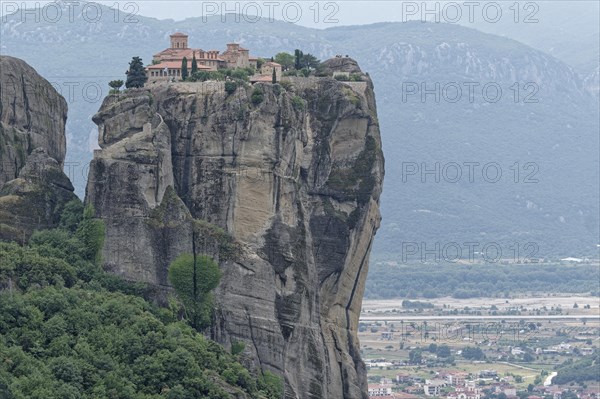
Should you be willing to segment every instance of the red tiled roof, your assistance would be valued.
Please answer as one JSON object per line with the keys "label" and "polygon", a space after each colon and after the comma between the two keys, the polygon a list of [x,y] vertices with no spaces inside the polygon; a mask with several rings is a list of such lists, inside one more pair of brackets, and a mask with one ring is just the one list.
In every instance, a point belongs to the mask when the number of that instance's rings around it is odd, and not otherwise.
{"label": "red tiled roof", "polygon": [[368,389],[386,389],[391,387],[391,386],[387,384],[383,384],[371,383],[373,384],[368,384]]}
{"label": "red tiled roof", "polygon": [[272,75],[261,75],[259,76],[254,76],[250,77],[250,81],[253,82],[272,82]]}
{"label": "red tiled roof", "polygon": [[194,57],[194,54],[196,54],[196,60],[209,60],[226,61],[217,55],[217,58],[212,58],[200,57],[201,52],[205,54],[209,52],[199,49],[190,49],[192,48],[184,49],[174,49],[168,48],[154,55],[154,57],[167,58],[178,60],[182,60],[184,56],[190,60]]}
{"label": "red tiled roof", "polygon": [[170,37],[186,37],[189,35],[180,32],[176,32],[172,34],[171,33]]}
{"label": "red tiled roof", "polygon": [[396,399],[416,399],[420,398],[416,395],[404,392],[397,392],[393,394],[393,397]]}
{"label": "red tiled roof", "polygon": [[249,51],[249,50],[242,47],[241,46],[239,43],[227,43],[227,46],[234,45],[236,45],[238,48],[238,50],[243,51]]}
{"label": "red tiled roof", "polygon": [[[161,70],[165,68],[172,69],[181,69],[182,63],[181,61],[166,61],[159,64],[151,65],[146,68],[149,69],[156,69]],[[207,66],[201,65],[197,65],[198,69],[201,70],[211,70],[212,68]],[[191,60],[188,59],[188,68],[191,68]]]}
{"label": "red tiled roof", "polygon": [[167,55],[175,58],[192,57],[194,51],[201,51],[203,50],[195,49],[174,49],[168,48],[154,55],[155,57],[159,56],[163,56]]}

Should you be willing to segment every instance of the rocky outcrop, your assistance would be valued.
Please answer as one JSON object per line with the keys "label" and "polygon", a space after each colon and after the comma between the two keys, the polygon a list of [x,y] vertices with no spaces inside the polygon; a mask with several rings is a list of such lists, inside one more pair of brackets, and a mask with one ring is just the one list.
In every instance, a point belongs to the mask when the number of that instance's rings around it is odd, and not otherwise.
{"label": "rocky outcrop", "polygon": [[268,369],[285,377],[287,398],[366,398],[366,371],[360,356],[356,333],[373,237],[380,223],[379,204],[383,174],[383,160],[373,88],[367,76],[364,81],[343,83],[330,78],[294,78],[280,85],[264,84],[239,88],[229,95],[220,83],[175,83],[108,96],[93,120],[99,125],[99,149],[91,163],[86,198],[107,225],[103,258],[107,269],[125,277],[168,289],[167,270],[169,263],[181,253],[205,253],[217,259],[224,274],[216,293],[217,307],[211,337],[227,346],[236,341],[246,342],[245,361],[250,367]]}
{"label": "rocky outcrop", "polygon": [[358,64],[354,59],[347,57],[338,56],[338,57],[330,59],[322,63],[322,68],[326,73],[341,72],[356,73],[360,73],[361,70]]}
{"label": "rocky outcrop", "polygon": [[0,239],[26,241],[33,230],[53,227],[58,224],[61,212],[65,203],[75,198],[72,185],[62,170],[65,154],[65,127],[67,108],[64,98],[43,78],[32,68],[23,61],[12,57],[0,56]]}
{"label": "rocky outcrop", "polygon": [[17,177],[19,171],[25,164],[27,156],[36,148],[42,148],[63,167],[66,150],[65,126],[67,115],[67,105],[64,99],[47,80],[43,78],[30,66],[22,60],[8,56],[0,56],[0,141],[0,155],[2,162],[0,170],[0,186],[4,183]]}

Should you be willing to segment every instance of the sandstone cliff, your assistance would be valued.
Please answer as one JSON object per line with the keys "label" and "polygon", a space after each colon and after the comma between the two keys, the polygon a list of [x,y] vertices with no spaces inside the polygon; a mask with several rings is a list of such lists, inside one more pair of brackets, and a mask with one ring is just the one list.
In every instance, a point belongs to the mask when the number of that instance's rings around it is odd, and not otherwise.
{"label": "sandstone cliff", "polygon": [[23,61],[12,57],[0,56],[0,239],[26,241],[33,230],[53,227],[57,225],[63,205],[76,197],[73,193],[73,187],[66,175],[62,171],[66,148],[65,126],[67,109],[66,101],[53,87],[32,68]]}
{"label": "sandstone cliff", "polygon": [[[343,83],[330,78],[294,78],[283,85],[259,84],[227,94],[220,83],[174,83],[108,96],[93,120],[99,125],[99,147],[91,164],[86,197],[107,226],[103,255],[106,268],[129,279],[143,281],[168,290],[167,266],[180,253],[207,253],[218,260],[224,274],[216,293],[217,307],[211,337],[227,346],[234,341],[246,342],[245,357],[249,367],[269,369],[285,377],[287,398],[366,398],[366,371],[360,356],[356,333],[373,237],[380,223],[379,204],[383,174],[383,158],[373,88],[367,75],[362,82]],[[331,71],[351,65],[360,71],[352,59],[342,64],[328,63]]]}

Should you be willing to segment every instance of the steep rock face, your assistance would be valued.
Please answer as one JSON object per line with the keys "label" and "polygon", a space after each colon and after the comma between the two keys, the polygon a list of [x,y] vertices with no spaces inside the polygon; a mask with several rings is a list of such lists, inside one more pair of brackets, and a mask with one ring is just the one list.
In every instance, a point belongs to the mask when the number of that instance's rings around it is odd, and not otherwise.
{"label": "steep rock face", "polygon": [[65,126],[67,110],[66,101],[53,87],[32,68],[23,61],[12,57],[0,56],[0,239],[26,241],[33,230],[53,227],[57,225],[62,208],[65,203],[75,198],[72,185],[62,170],[65,154]]}
{"label": "steep rock face", "polygon": [[[220,83],[175,83],[108,96],[93,120],[99,125],[99,150],[92,161],[86,197],[106,224],[106,238],[103,252],[106,268],[129,279],[143,281],[168,289],[167,270],[169,262],[182,253],[207,253],[218,260],[224,274],[216,294],[217,309],[211,336],[225,345],[244,340],[246,363],[274,371],[285,377],[287,398],[366,398],[366,370],[360,358],[356,333],[372,240],[380,221],[379,204],[383,174],[383,159],[372,84],[366,75],[364,82],[342,83],[330,78],[295,78],[287,85],[260,84],[227,94]],[[259,102],[254,90],[263,92],[263,100]]]}
{"label": "steep rock face", "polygon": [[65,126],[67,115],[67,105],[63,97],[43,78],[31,67],[22,60],[8,56],[0,56],[0,138],[0,156],[3,164],[0,170],[0,186],[4,183],[17,177],[19,171],[25,164],[27,156],[36,148],[44,148],[50,157],[55,159],[62,168],[66,152],[66,145]]}

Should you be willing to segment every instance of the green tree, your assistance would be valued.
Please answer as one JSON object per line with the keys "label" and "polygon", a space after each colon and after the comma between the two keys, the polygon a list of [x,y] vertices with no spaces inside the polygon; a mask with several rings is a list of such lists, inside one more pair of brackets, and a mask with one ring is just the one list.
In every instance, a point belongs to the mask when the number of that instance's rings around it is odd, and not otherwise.
{"label": "green tree", "polygon": [[320,62],[316,57],[311,54],[303,54],[301,60],[301,66],[302,68],[315,69],[319,67],[320,63]]}
{"label": "green tree", "polygon": [[437,347],[436,354],[439,358],[446,358],[450,357],[451,353],[449,346],[445,345],[441,345]]}
{"label": "green tree", "polygon": [[148,80],[144,66],[141,58],[136,56],[132,58],[132,60],[129,65],[129,69],[126,74],[127,75],[127,79],[125,84],[126,88],[139,88],[143,87],[147,80]]}
{"label": "green tree", "polygon": [[64,207],[60,217],[59,227],[67,230],[71,232],[75,232],[77,228],[83,217],[84,207],[82,201],[78,199],[75,199],[68,202]]}
{"label": "green tree", "polygon": [[215,289],[218,285],[221,277],[221,272],[219,266],[211,257],[204,255],[196,256],[189,254],[183,254],[174,260],[169,267],[168,277],[184,307],[191,325],[196,329],[200,331],[210,326],[213,308],[213,296],[211,291]]}
{"label": "green tree", "polygon": [[483,351],[479,348],[475,347],[466,347],[462,349],[462,355],[465,359],[472,360],[481,360],[485,359],[485,355]]}
{"label": "green tree", "polygon": [[111,88],[110,94],[118,93],[119,92],[124,83],[123,80],[113,80],[108,83]]}
{"label": "green tree", "polygon": [[97,264],[99,264],[101,259],[101,250],[104,244],[105,228],[103,221],[95,218],[95,212],[93,206],[90,204],[85,207],[83,218],[76,231],[75,236],[80,240],[84,247],[84,258]]}
{"label": "green tree", "polygon": [[302,62],[303,52],[298,49],[296,49],[295,52],[295,69],[298,70],[302,69]]}
{"label": "green tree", "polygon": [[191,66],[191,74],[193,75],[198,71],[198,67],[197,62],[195,55],[195,53],[194,51]]}
{"label": "green tree", "polygon": [[422,361],[422,353],[421,349],[414,349],[409,352],[409,359],[410,363],[415,364],[420,364]]}
{"label": "green tree", "polygon": [[188,78],[188,74],[187,59],[186,57],[183,57],[182,61],[181,72],[181,77],[184,81]]}
{"label": "green tree", "polygon": [[276,70],[277,69],[273,68],[272,75],[272,83],[275,84],[277,83],[277,79]]}
{"label": "green tree", "polygon": [[294,67],[295,63],[295,59],[294,56],[286,52],[281,52],[277,54],[276,53],[275,59],[274,57],[275,62],[280,64],[281,65],[283,70],[286,71]]}

